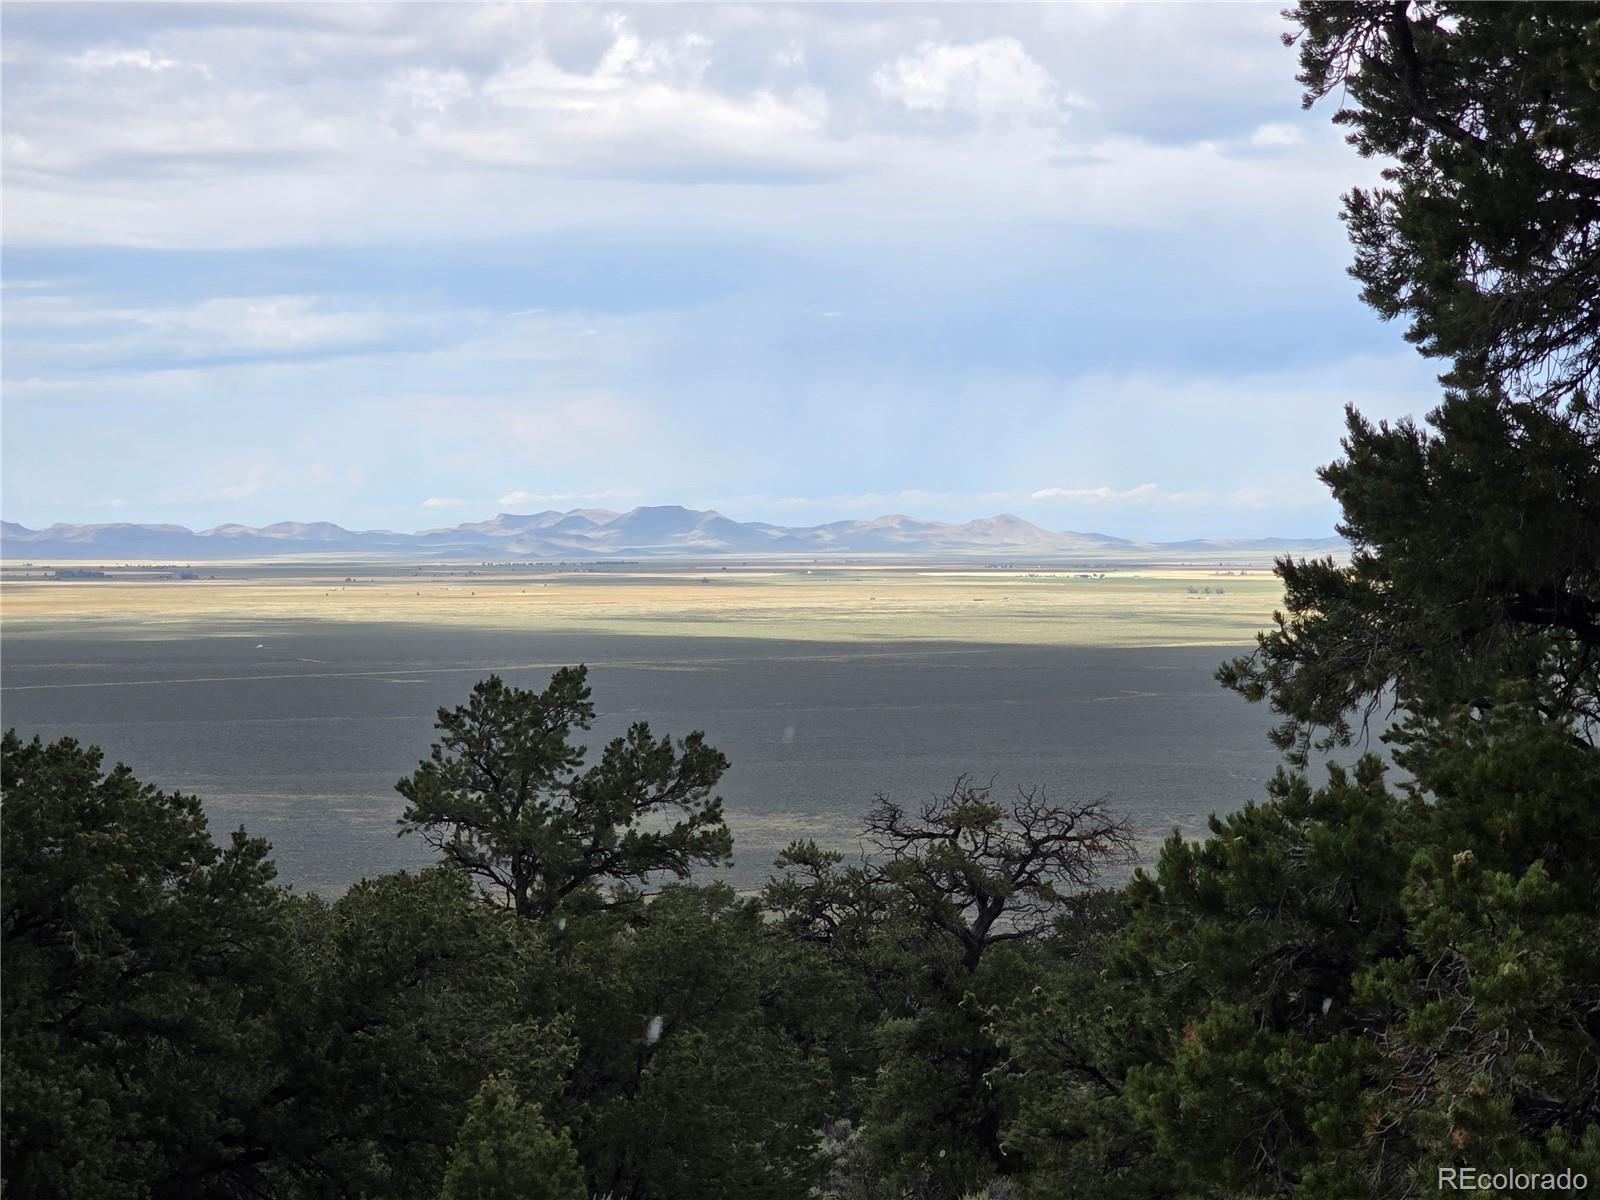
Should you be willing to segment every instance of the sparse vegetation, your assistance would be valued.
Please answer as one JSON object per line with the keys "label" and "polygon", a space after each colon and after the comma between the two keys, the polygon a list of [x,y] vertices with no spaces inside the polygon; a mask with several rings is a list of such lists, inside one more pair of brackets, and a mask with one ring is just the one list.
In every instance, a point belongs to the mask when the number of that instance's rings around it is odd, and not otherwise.
{"label": "sparse vegetation", "polygon": [[[1113,889],[1102,872],[1129,855],[1129,830],[1095,798],[1029,792],[1004,802],[970,780],[915,809],[884,797],[866,813],[858,860],[796,841],[759,897],[691,877],[730,846],[712,790],[726,763],[697,732],[675,743],[637,725],[584,772],[569,736],[594,715],[582,669],[561,670],[541,694],[485,680],[461,708],[441,711],[434,754],[401,784],[407,824],[440,851],[439,867],[369,879],[330,903],[275,887],[265,844],[240,832],[217,847],[194,797],[158,792],[74,741],[3,739],[3,1166],[7,1196],[557,1198],[873,1200],[1399,1197],[1433,1189],[1441,1166],[1600,1174],[1600,430],[1586,390],[1594,381],[1600,11],[1593,6],[1303,3],[1295,12],[1309,97],[1344,91],[1356,147],[1395,161],[1383,189],[1352,193],[1346,211],[1368,300],[1450,367],[1445,398],[1427,425],[1373,426],[1352,412],[1344,457],[1322,472],[1343,510],[1354,562],[1280,562],[1287,609],[1253,654],[1221,668],[1222,683],[1274,709],[1287,762],[1256,805],[1213,819],[1204,839],[1169,838],[1150,867]],[[1380,710],[1403,781],[1373,754],[1311,774],[1313,751],[1346,747]]]}
{"label": "sparse vegetation", "polygon": [[457,628],[794,641],[950,640],[975,643],[1120,647],[1184,645],[1234,647],[1247,643],[1285,600],[1282,582],[1262,571],[1200,609],[1187,603],[1184,585],[1213,569],[1147,566],[1097,579],[1039,580],[1020,587],[1021,576],[944,565],[886,566],[814,573],[789,563],[730,569],[712,588],[700,585],[700,567],[651,565],[616,571],[525,565],[495,569],[465,585],[460,575],[417,576],[399,564],[376,570],[360,587],[343,585],[343,576],[306,567],[239,568],[219,587],[171,589],[117,577],[71,587],[52,581],[6,579],[6,622],[14,630],[72,622],[139,628],[150,622],[203,635],[242,621],[305,621],[382,627],[395,624]]}

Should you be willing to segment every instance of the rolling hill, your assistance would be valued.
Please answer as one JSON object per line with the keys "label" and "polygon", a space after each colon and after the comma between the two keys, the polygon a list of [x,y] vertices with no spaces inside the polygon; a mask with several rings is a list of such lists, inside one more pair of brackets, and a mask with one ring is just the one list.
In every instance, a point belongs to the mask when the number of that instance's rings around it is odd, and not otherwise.
{"label": "rolling hill", "polygon": [[0,521],[0,557],[10,560],[112,560],[213,561],[348,555],[474,560],[669,557],[872,555],[908,558],[1005,554],[1054,558],[1151,552],[1268,551],[1339,552],[1346,547],[1341,539],[1196,540],[1174,543],[1142,543],[1095,533],[1047,530],[1008,513],[957,524],[921,520],[901,514],[799,527],[735,521],[717,512],[667,505],[638,507],[622,513],[594,509],[499,515],[487,520],[411,533],[378,530],[352,531],[328,522],[281,522],[258,528],[230,523],[198,531],[171,524],[57,524],[38,530]]}

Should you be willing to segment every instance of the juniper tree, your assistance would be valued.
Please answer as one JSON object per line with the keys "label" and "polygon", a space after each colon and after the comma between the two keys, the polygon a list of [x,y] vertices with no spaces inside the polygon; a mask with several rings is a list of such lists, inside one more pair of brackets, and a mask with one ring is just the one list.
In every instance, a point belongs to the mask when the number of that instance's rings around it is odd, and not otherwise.
{"label": "juniper tree", "polygon": [[987,1077],[1004,1059],[988,1027],[990,1009],[1025,989],[1037,967],[1033,951],[1106,867],[1128,860],[1133,846],[1128,827],[1100,801],[1057,802],[1041,788],[1021,791],[1010,805],[995,800],[991,789],[962,776],[948,792],[911,808],[881,795],[866,817],[865,839],[873,851],[859,864],[845,865],[842,856],[805,841],[786,848],[764,896],[789,935],[824,948],[831,963],[857,986],[839,988],[841,1024],[862,1024],[864,994],[878,1001],[877,1021],[871,1027],[870,1085],[861,1107],[864,1146],[888,1183],[911,1194],[952,1198],[982,1186],[1006,1165],[1000,1135],[1010,1112]]}
{"label": "juniper tree", "polygon": [[544,1120],[539,1105],[525,1102],[503,1078],[490,1077],[471,1101],[444,1178],[439,1200],[584,1200],[587,1193],[578,1159],[565,1130],[553,1131]]}
{"label": "juniper tree", "polygon": [[105,771],[100,750],[65,739],[48,745],[7,731],[0,749],[0,785],[4,794],[5,851],[0,906],[3,953],[4,1185],[7,1196],[111,1195],[208,1197],[243,1194],[256,1184],[265,1155],[256,1115],[272,1075],[262,1062],[275,1045],[268,1017],[277,984],[275,934],[282,903],[265,842],[237,833],[221,848],[213,842],[198,798],[141,784],[124,765]]}
{"label": "juniper tree", "polygon": [[572,736],[591,727],[594,716],[585,666],[559,669],[542,692],[509,687],[495,674],[475,685],[467,704],[437,711],[438,741],[415,772],[395,785],[408,804],[400,820],[403,833],[416,833],[449,863],[480,881],[521,916],[546,916],[563,906],[605,904],[601,886],[639,884],[661,874],[685,879],[696,864],[727,864],[733,844],[713,789],[727,767],[727,759],[696,731],[681,739],[656,738],[642,721],[605,745],[598,763],[580,772],[587,751]]}
{"label": "juniper tree", "polygon": [[1041,937],[1071,896],[1094,882],[1107,866],[1130,860],[1133,844],[1128,822],[1113,815],[1104,801],[1054,802],[1042,788],[1021,791],[1009,806],[995,801],[991,789],[962,776],[948,793],[912,809],[882,796],[867,816],[866,835],[882,856],[882,879],[916,921],[954,944],[962,969],[973,972],[992,945]]}

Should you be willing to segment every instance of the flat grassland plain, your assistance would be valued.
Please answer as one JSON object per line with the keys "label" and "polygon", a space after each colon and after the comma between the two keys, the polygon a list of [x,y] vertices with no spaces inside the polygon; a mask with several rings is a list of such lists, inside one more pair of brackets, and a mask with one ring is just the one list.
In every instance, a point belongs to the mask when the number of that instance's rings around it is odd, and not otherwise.
{"label": "flat grassland plain", "polygon": [[1174,827],[1198,833],[1206,816],[1257,799],[1279,759],[1264,737],[1271,714],[1221,691],[1210,676],[1220,660],[1247,649],[1281,600],[1281,586],[1259,557],[1194,565],[1001,566],[897,563],[464,565],[336,562],[92,568],[105,576],[75,580],[86,564],[8,564],[0,578],[0,719],[23,734],[96,743],[147,782],[200,794],[218,834],[240,825],[272,840],[282,879],[304,889],[335,893],[363,876],[430,861],[416,838],[394,838],[401,802],[392,787],[429,749],[435,708],[462,702],[474,681],[494,671],[518,686],[540,688],[557,666],[586,661],[599,713],[591,745],[645,719],[656,733],[700,730],[733,761],[722,788],[736,842],[735,885],[759,886],[778,848],[801,836],[853,853],[862,815],[878,792],[912,803],[947,789],[962,772],[994,783],[998,799],[1037,783],[1061,798],[1103,797],[1132,820],[1149,848]]}

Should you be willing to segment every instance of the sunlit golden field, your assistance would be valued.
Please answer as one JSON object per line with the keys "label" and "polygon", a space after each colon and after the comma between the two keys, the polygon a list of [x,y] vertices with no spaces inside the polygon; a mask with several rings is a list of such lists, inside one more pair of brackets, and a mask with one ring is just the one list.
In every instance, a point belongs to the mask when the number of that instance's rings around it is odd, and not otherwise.
{"label": "sunlit golden field", "polygon": [[150,633],[269,619],[428,624],[455,627],[836,641],[919,639],[990,643],[1114,646],[1239,645],[1268,624],[1282,597],[1280,584],[1267,569],[1171,568],[1107,571],[1102,579],[1071,569],[1006,570],[941,566],[787,567],[492,568],[319,565],[197,568],[206,578],[187,580],[113,570],[103,581],[50,580],[37,565],[31,572],[12,570],[0,591],[0,615],[13,633],[63,622],[137,626]]}

